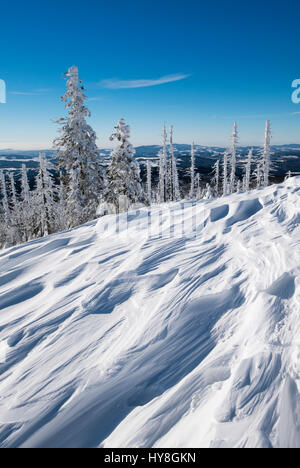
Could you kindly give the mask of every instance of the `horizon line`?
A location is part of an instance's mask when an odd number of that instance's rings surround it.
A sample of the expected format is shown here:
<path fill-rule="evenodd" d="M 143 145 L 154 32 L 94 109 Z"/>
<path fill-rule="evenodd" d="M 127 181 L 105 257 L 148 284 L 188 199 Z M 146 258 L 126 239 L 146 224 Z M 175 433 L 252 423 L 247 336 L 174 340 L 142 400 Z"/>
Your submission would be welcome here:
<path fill-rule="evenodd" d="M 52 147 L 0 147 L 0 152 L 7 151 L 41 151 L 39 152 L 46 151 L 54 151 L 56 150 Z M 205 144 L 195 143 L 194 142 L 195 146 L 209 148 L 228 148 L 228 145 L 210 144 Z M 288 146 L 300 146 L 300 143 L 293 142 L 291 143 L 277 143 L 271 144 L 271 147 Z M 147 147 L 154 146 L 158 147 L 162 147 L 162 144 L 153 143 L 151 144 L 143 144 L 133 145 L 134 148 Z M 237 147 L 241 148 L 258 147 L 263 147 L 263 144 L 244 144 Z M 97 146 L 98 150 L 111 150 L 115 147 L 111 146 L 105 147 L 106 146 Z M 180 143 L 176 142 L 178 143 L 173 143 L 174 146 L 178 145 L 191 146 L 191 143 Z M 169 147 L 169 142 L 168 145 Z"/>

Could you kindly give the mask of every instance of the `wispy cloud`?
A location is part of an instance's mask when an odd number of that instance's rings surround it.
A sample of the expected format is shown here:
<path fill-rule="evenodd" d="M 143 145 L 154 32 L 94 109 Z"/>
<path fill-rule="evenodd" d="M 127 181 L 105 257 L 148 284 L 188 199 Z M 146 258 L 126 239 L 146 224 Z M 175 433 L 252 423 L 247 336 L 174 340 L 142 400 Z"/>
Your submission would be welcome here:
<path fill-rule="evenodd" d="M 11 91 L 8 93 L 12 95 L 31 96 L 35 96 L 43 94 L 46 94 L 52 91 L 52 89 L 50 88 L 40 88 L 32 91 Z"/>
<path fill-rule="evenodd" d="M 299 115 L 300 113 L 300 112 L 294 112 L 290 115 Z"/>
<path fill-rule="evenodd" d="M 37 93 L 35 92 L 30 92 L 16 91 L 12 91 L 8 93 L 14 95 L 30 96 L 37 95 Z"/>
<path fill-rule="evenodd" d="M 33 91 L 38 94 L 42 94 L 49 93 L 53 91 L 53 88 L 39 88 Z"/>
<path fill-rule="evenodd" d="M 111 79 L 103 80 L 98 84 L 102 87 L 110 89 L 127 89 L 148 87 L 160 85 L 164 84 L 179 81 L 187 78 L 191 75 L 185 74 L 172 74 L 174 75 L 169 75 L 156 79 L 127 80 Z"/>
<path fill-rule="evenodd" d="M 99 97 L 95 96 L 97 97 L 90 97 L 89 96 L 88 101 L 92 102 L 93 101 L 97 102 L 98 101 L 103 101 L 105 100 L 104 97 L 98 96 Z"/>

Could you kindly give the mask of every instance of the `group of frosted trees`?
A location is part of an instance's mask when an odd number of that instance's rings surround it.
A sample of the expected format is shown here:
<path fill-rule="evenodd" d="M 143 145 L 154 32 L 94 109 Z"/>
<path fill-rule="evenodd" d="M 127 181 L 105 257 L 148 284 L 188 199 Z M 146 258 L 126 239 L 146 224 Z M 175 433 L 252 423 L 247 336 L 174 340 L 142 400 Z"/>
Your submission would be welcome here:
<path fill-rule="evenodd" d="M 238 131 L 236 121 L 234 124 L 232 133 L 230 139 L 230 146 L 224 153 L 223 158 L 217 159 L 213 167 L 211 182 L 208 184 L 201 184 L 201 176 L 196 167 L 196 152 L 194 142 L 191 146 L 190 188 L 188 192 L 183 195 L 178 182 L 178 173 L 176 159 L 173 144 L 173 129 L 172 125 L 170 129 L 169 146 L 167 143 L 167 134 L 165 124 L 163 128 L 162 150 L 159 153 L 159 197 L 155 197 L 159 202 L 176 201 L 183 197 L 193 199 L 197 198 L 208 199 L 215 197 L 223 196 L 237 192 L 246 192 L 253 188 L 265 187 L 269 185 L 270 179 L 271 155 L 271 136 L 270 121 L 267 119 L 266 123 L 264 145 L 262 151 L 258 151 L 258 155 L 254 158 L 253 148 L 249 150 L 246 161 L 244 163 L 242 179 L 237 177 L 238 143 Z M 149 174 L 151 167 L 148 161 L 147 168 L 147 180 L 151 180 L 151 174 Z M 148 188 L 148 200 L 150 193 Z M 149 181 L 146 186 L 149 187 Z"/>
<path fill-rule="evenodd" d="M 251 188 L 269 185 L 270 159 L 271 154 L 270 143 L 271 136 L 269 120 L 266 125 L 265 142 L 261 157 L 255 163 L 253 159 L 253 150 L 249 151 L 242 182 L 236 176 L 238 149 L 238 135 L 236 122 L 234 125 L 230 147 L 224 154 L 223 161 L 217 160 L 213 168 L 213 176 L 210 184 L 203 187 L 200 175 L 196 168 L 196 154 L 194 142 L 191 146 L 190 186 L 188 192 L 186 188 L 180 187 L 176 153 L 173 141 L 173 125 L 167 134 L 166 125 L 163 126 L 162 147 L 159 153 L 158 181 L 154 183 L 152 162 L 148 161 L 146 167 L 146 182 L 142 183 L 140 166 L 135 158 L 135 150 L 129 141 L 130 135 L 130 128 L 123 119 L 118 122 L 110 139 L 117 144 L 111 152 L 109 166 L 105 167 L 100 157 L 96 142 L 96 134 L 85 119 L 91 115 L 85 104 L 86 98 L 77 67 L 72 66 L 66 74 L 66 92 L 62 98 L 68 113 L 67 117 L 57 120 L 60 127 L 60 135 L 54 142 L 58 164 L 59 177 L 57 177 L 57 167 L 52 167 L 44 153 L 39 154 L 39 169 L 34 181 L 34 186 L 30 189 L 26 165 L 22 166 L 21 179 L 16 180 L 12 172 L 8 173 L 0 172 L 0 247 L 7 247 L 79 225 L 108 213 L 117 213 L 128 209 L 134 205 L 146 205 L 176 201 L 184 198 L 197 199 L 207 199 L 242 191 L 247 191 Z"/>
<path fill-rule="evenodd" d="M 173 126 L 170 127 L 169 146 L 169 151 L 168 148 L 168 137 L 165 124 L 163 125 L 163 142 L 161 151 L 159 153 L 159 194 L 158 201 L 162 203 L 169 201 L 176 201 L 181 199 L 181 193 L 179 185 L 179 180 L 177 164 L 173 143 Z M 149 176 L 150 169 L 151 171 L 151 167 L 148 163 L 147 172 L 147 180 L 151 179 L 151 172 Z M 148 198 L 151 203 L 151 193 L 149 193 L 149 182 L 147 183 L 148 189 Z"/>
<path fill-rule="evenodd" d="M 76 226 L 96 218 L 100 204 L 106 205 L 108 212 L 120 212 L 120 199 L 126 200 L 121 209 L 127 209 L 132 205 L 138 203 L 148 204 L 149 200 L 142 185 L 139 166 L 134 157 L 135 151 L 129 141 L 130 129 L 122 118 L 116 125 L 111 140 L 116 140 L 116 148 L 112 151 L 109 165 L 106 169 L 101 162 L 96 142 L 96 134 L 86 120 L 90 113 L 85 104 L 86 99 L 77 68 L 73 65 L 66 74 L 66 92 L 62 98 L 68 111 L 68 116 L 57 121 L 60 126 L 60 135 L 54 142 L 58 161 L 59 183 L 55 180 L 54 175 L 57 168 L 51 167 L 44 153 L 40 153 L 39 170 L 34 182 L 34 188 L 30 191 L 27 169 L 23 164 L 21 174 L 21 188 L 16 188 L 16 181 L 12 172 L 8 174 L 0 171 L 0 247 L 13 245 Z"/>
<path fill-rule="evenodd" d="M 234 123 L 233 130 L 231 137 L 231 141 L 230 148 L 224 152 L 222 164 L 222 173 L 221 170 L 221 164 L 220 159 L 216 162 L 213 169 L 214 173 L 213 184 L 213 192 L 215 196 L 222 196 L 236 192 L 246 192 L 253 188 L 267 187 L 270 182 L 271 156 L 271 135 L 270 122 L 268 119 L 266 122 L 264 144 L 263 150 L 258 152 L 258 156 L 254 160 L 253 151 L 253 147 L 249 150 L 246 161 L 244 164 L 242 180 L 236 176 L 237 172 L 238 138 L 237 122 Z"/>
<path fill-rule="evenodd" d="M 17 194 L 15 178 L 12 171 L 7 178 L 2 170 L 0 173 L 0 187 L 2 198 L 2 205 L 0 213 L 0 246 L 8 246 L 27 241 L 31 239 L 44 236 L 59 230 L 63 227 L 63 220 L 61 214 L 59 203 L 59 191 L 52 176 L 46 157 L 44 153 L 40 153 L 39 161 L 41 166 L 35 179 L 35 190 L 30 190 L 27 171 L 25 165 L 22 165 L 20 194 Z"/>

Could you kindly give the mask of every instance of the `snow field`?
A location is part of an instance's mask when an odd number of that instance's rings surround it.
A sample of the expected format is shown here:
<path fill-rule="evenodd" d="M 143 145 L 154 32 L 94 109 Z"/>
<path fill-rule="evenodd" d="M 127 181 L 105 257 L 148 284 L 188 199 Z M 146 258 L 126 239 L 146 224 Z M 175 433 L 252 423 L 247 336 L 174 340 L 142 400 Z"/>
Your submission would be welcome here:
<path fill-rule="evenodd" d="M 293 178 L 280 185 L 214 200 L 200 201 L 194 206 L 172 203 L 172 215 L 163 207 L 154 206 L 149 214 L 147 209 L 130 213 L 128 219 L 111 215 L 72 230 L 2 251 L 0 257 L 0 447 L 300 447 L 300 322 L 299 315 L 300 293 L 300 178 Z"/>

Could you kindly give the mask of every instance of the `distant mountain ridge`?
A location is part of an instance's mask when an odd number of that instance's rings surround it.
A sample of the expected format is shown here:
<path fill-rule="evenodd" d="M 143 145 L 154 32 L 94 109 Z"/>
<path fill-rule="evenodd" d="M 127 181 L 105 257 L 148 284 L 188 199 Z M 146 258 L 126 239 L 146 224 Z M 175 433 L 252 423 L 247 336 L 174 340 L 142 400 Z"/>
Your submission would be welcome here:
<path fill-rule="evenodd" d="M 282 145 L 272 145 L 273 176 L 282 177 L 289 171 L 294 172 L 300 172 L 300 144 L 286 144 Z M 38 160 L 39 150 L 20 150 L 6 149 L 0 151 L 0 168 L 6 171 L 13 170 L 18 172 L 24 163 L 29 170 L 36 171 L 39 165 Z M 217 159 L 222 159 L 226 147 L 195 145 L 196 155 L 196 165 L 198 172 L 203 173 L 204 177 L 211 172 L 213 165 Z M 143 145 L 135 147 L 136 154 L 136 158 L 143 167 L 149 158 L 155 168 L 158 164 L 160 145 Z M 190 166 L 190 144 L 177 144 L 174 147 L 179 169 L 181 173 L 180 176 L 184 178 L 184 173 L 187 172 Z M 246 156 L 251 147 L 254 151 L 254 158 L 258 159 L 261 155 L 262 147 L 258 146 L 241 146 L 239 150 L 238 173 L 242 173 Z M 99 148 L 99 155 L 104 165 L 108 164 L 111 149 L 103 148 Z M 56 165 L 56 160 L 54 157 L 55 150 L 48 149 L 40 151 L 45 152 L 48 158 Z"/>

